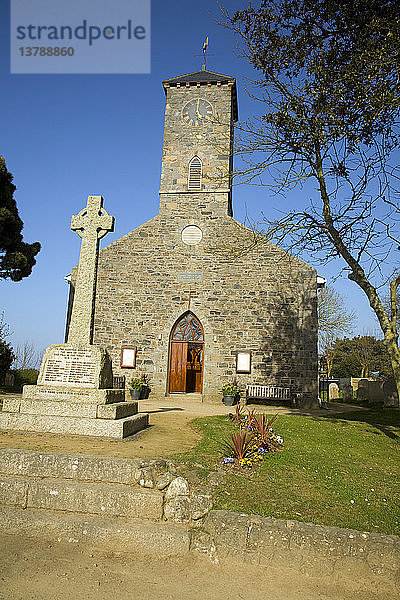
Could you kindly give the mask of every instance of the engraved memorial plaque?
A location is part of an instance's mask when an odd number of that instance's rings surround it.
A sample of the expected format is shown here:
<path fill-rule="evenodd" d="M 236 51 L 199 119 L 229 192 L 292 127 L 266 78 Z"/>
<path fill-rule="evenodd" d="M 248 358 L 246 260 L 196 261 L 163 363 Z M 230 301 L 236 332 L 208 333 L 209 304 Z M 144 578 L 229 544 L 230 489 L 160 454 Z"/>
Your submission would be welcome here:
<path fill-rule="evenodd" d="M 79 387 L 92 387 L 96 386 L 96 364 L 90 351 L 82 349 L 62 347 L 53 350 L 45 365 L 42 383 L 46 385 L 63 385 Z"/>
<path fill-rule="evenodd" d="M 203 281 L 203 274 L 200 272 L 193 272 L 181 271 L 179 272 L 178 273 L 178 282 L 187 283 L 195 283 L 199 282 L 199 283 Z"/>

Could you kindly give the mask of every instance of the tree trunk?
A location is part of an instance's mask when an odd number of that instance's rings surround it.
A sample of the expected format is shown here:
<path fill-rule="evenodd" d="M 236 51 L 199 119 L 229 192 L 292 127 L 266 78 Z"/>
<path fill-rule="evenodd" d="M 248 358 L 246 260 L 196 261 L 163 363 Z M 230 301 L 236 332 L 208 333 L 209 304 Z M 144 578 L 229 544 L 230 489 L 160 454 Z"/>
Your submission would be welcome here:
<path fill-rule="evenodd" d="M 393 368 L 396 385 L 400 401 L 400 352 L 398 344 L 398 335 L 396 326 L 397 320 L 397 290 L 400 285 L 400 275 L 390 282 L 391 300 L 391 313 L 389 318 L 375 288 L 368 279 L 360 263 L 351 253 L 343 241 L 340 233 L 335 227 L 331 212 L 330 200 L 326 185 L 319 142 L 315 142 L 315 174 L 318 181 L 321 197 L 323 204 L 323 216 L 325 223 L 327 232 L 331 242 L 339 254 L 351 268 L 351 272 L 347 277 L 353 281 L 363 290 L 369 301 L 371 308 L 375 313 L 377 317 L 384 336 L 384 340 Z"/>
<path fill-rule="evenodd" d="M 330 378 L 331 376 L 332 371 L 334 362 L 334 354 L 333 352 L 331 353 L 326 352 L 326 356 L 327 362 L 326 361 L 327 367 L 327 377 Z"/>
<path fill-rule="evenodd" d="M 389 328 L 385 331 L 384 340 L 390 358 L 393 370 L 399 399 L 400 399 L 400 351 L 398 345 L 398 337 L 396 333 L 391 329 L 393 328 Z"/>

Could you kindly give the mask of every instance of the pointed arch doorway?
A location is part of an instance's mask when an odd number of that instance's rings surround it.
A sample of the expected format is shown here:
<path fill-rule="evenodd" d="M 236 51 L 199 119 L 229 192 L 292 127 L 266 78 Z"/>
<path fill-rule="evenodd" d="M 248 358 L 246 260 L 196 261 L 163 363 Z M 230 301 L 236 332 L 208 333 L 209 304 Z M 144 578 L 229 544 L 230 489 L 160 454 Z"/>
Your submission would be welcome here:
<path fill-rule="evenodd" d="M 191 311 L 188 311 L 180 317 L 172 328 L 170 340 L 169 367 L 169 393 L 202 393 L 203 381 L 204 339 L 204 334 L 202 326 L 199 320 Z"/>

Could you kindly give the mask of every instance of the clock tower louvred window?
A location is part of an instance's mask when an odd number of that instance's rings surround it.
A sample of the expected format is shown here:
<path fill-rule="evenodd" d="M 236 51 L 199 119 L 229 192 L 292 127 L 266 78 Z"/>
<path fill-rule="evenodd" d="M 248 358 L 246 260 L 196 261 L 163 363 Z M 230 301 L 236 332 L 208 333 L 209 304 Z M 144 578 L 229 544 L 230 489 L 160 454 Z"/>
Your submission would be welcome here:
<path fill-rule="evenodd" d="M 190 190 L 201 190 L 202 168 L 202 163 L 200 159 L 196 156 L 192 158 L 189 164 L 188 188 Z"/>

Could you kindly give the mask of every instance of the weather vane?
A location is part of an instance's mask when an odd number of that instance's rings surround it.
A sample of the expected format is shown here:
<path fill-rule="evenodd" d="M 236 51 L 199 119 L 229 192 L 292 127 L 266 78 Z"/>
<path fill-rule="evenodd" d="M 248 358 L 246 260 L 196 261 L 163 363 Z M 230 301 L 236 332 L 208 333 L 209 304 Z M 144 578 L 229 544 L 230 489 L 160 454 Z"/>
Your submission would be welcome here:
<path fill-rule="evenodd" d="M 206 51 L 208 44 L 208 37 L 207 37 L 203 45 L 203 61 L 202 70 L 206 70 Z"/>

